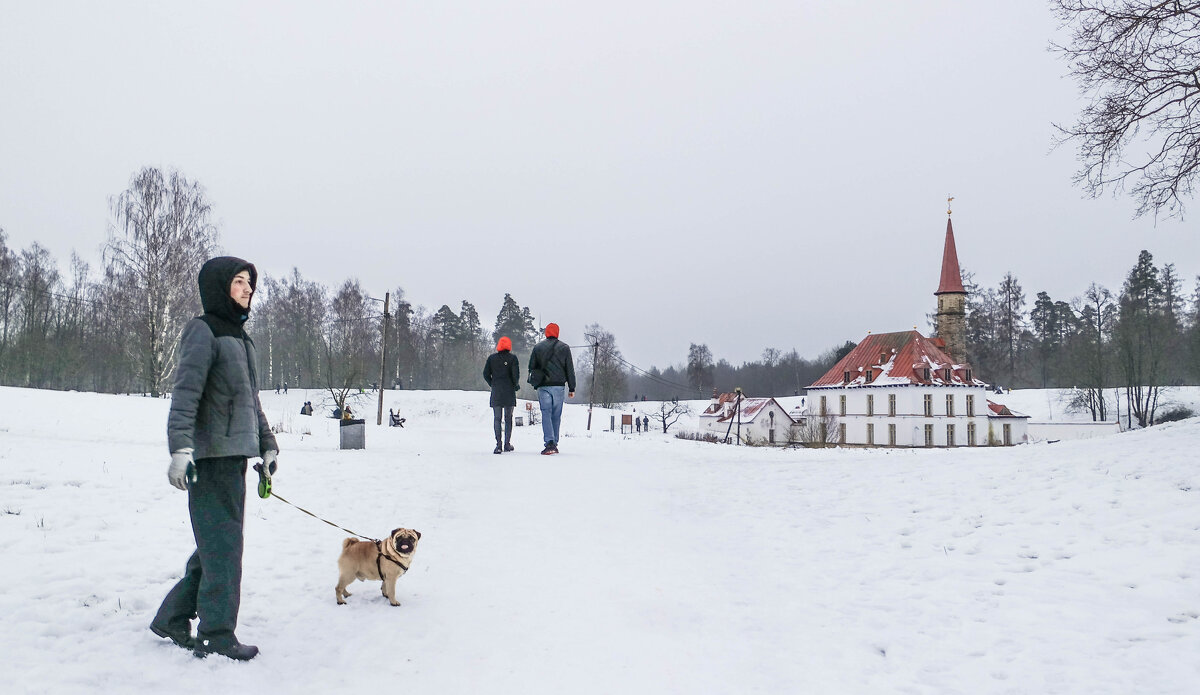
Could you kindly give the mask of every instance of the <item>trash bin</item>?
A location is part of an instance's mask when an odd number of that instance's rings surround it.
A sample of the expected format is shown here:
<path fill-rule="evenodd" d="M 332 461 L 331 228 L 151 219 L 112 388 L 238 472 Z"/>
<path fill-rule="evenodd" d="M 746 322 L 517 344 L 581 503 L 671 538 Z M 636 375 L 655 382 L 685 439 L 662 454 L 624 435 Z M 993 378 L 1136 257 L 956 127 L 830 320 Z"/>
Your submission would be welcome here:
<path fill-rule="evenodd" d="M 340 422 L 340 449 L 365 449 L 365 419 L 342 419 Z"/>
<path fill-rule="evenodd" d="M 517 426 L 523 426 L 524 424 L 523 420 L 523 416 L 516 416 L 515 419 L 514 425 Z"/>

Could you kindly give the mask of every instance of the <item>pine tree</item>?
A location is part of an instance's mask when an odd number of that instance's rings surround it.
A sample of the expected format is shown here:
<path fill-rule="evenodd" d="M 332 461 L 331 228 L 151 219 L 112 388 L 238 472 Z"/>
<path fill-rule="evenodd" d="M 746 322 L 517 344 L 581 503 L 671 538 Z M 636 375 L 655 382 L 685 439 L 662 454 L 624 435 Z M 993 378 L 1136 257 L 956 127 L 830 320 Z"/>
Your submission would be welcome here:
<path fill-rule="evenodd" d="M 1164 359 L 1169 327 L 1163 308 L 1163 286 L 1150 253 L 1144 249 L 1126 279 L 1120 299 L 1115 339 L 1125 388 L 1128 411 L 1143 428 L 1152 424 L 1165 374 Z"/>

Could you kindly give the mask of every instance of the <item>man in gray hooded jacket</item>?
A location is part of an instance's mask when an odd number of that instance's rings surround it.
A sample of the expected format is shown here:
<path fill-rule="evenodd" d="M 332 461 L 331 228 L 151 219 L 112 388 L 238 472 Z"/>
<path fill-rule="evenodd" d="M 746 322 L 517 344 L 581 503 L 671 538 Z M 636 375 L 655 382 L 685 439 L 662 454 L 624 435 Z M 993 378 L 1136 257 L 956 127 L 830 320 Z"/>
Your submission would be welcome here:
<path fill-rule="evenodd" d="M 189 512 L 197 548 L 186 564 L 185 574 L 166 596 L 150 627 L 154 633 L 203 657 L 213 652 L 237 660 L 250 660 L 259 653 L 257 647 L 240 644 L 235 635 L 240 599 L 247 458 L 262 456 L 266 476 L 276 471 L 278 447 L 259 402 L 254 344 L 243 329 L 258 276 L 254 265 L 234 257 L 216 257 L 203 264 L 198 279 L 204 314 L 191 320 L 183 330 L 167 428 L 171 461 L 167 475 L 171 484 L 189 493 Z M 190 620 L 199 617 L 196 637 L 192 638 Z"/>

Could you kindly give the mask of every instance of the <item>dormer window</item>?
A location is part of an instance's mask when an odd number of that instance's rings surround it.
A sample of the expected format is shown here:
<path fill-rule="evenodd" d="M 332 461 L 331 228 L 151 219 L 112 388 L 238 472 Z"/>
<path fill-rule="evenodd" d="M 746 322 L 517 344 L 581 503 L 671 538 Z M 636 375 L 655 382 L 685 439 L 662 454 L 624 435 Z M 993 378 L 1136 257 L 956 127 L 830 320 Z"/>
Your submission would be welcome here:
<path fill-rule="evenodd" d="M 972 372 L 971 369 L 966 369 L 964 373 L 964 381 L 971 383 L 973 382 Z"/>
<path fill-rule="evenodd" d="M 931 370 L 927 367 L 922 370 L 922 380 L 926 382 L 931 381 Z"/>
<path fill-rule="evenodd" d="M 948 382 L 952 381 L 952 372 L 951 368 L 946 368 L 944 371 L 944 381 Z"/>
<path fill-rule="evenodd" d="M 879 356 L 879 365 L 883 365 L 887 363 L 887 354 L 883 352 L 881 352 Z"/>
<path fill-rule="evenodd" d="M 867 369 L 865 373 L 866 381 L 868 383 L 872 382 L 874 378 L 874 371 L 871 369 Z"/>
<path fill-rule="evenodd" d="M 844 372 L 844 383 L 849 383 L 851 380 L 851 371 L 847 370 L 845 371 Z"/>

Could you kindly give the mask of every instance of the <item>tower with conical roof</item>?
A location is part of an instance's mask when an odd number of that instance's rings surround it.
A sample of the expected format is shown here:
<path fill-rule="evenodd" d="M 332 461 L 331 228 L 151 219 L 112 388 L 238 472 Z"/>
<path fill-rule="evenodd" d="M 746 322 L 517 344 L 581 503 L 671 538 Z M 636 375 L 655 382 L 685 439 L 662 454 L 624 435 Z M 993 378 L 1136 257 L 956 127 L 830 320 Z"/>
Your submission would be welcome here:
<path fill-rule="evenodd" d="M 963 363 L 967 362 L 966 340 L 967 334 L 966 305 L 967 293 L 962 284 L 961 273 L 957 256 L 952 225 L 950 218 L 951 211 L 948 207 L 948 215 L 939 287 L 935 293 L 937 299 L 937 310 L 935 316 L 935 335 L 946 343 L 946 351 L 956 362 Z"/>

